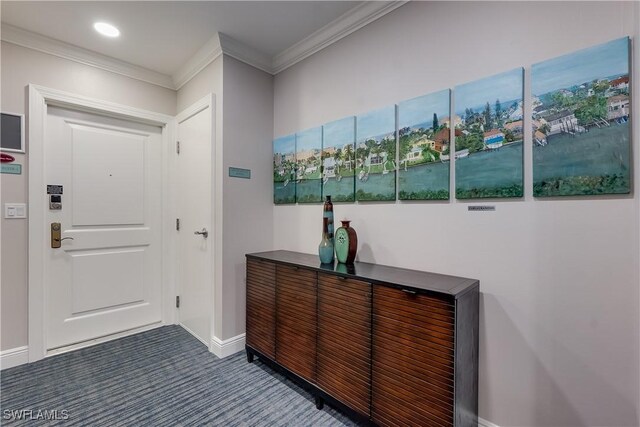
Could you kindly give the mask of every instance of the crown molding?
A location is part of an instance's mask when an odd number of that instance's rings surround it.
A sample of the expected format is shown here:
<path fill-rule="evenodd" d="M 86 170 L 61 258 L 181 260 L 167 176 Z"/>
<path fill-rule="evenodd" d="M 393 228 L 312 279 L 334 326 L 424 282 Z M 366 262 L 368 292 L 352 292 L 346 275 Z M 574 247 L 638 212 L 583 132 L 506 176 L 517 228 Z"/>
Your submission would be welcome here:
<path fill-rule="evenodd" d="M 194 77 L 208 65 L 216 59 L 223 53 L 221 45 L 221 41 L 219 33 L 216 33 L 213 37 L 206 42 L 188 61 L 173 74 L 173 85 L 174 89 L 178 90 Z"/>
<path fill-rule="evenodd" d="M 170 76 L 101 54 L 16 27 L 2 23 L 0 40 L 10 43 L 69 60 L 129 77 L 135 79 L 170 89 L 176 89 Z"/>
<path fill-rule="evenodd" d="M 274 75 L 288 68 L 323 49 L 407 3 L 409 1 L 365 1 L 360 5 L 344 14 L 329 24 L 272 58 L 220 32 L 211 39 L 173 76 L 174 86 L 179 89 L 209 64 L 222 54 L 227 55 L 270 74 Z"/>
<path fill-rule="evenodd" d="M 272 67 L 273 71 L 272 74 L 276 74 L 288 68 L 312 55 L 387 14 L 409 2 L 407 1 L 393 1 L 389 2 L 371 1 L 365 1 L 359 6 L 355 7 L 327 25 L 312 34 L 274 57 Z"/>
<path fill-rule="evenodd" d="M 268 55 L 264 54 L 238 41 L 223 33 L 218 33 L 221 47 L 223 53 L 236 59 L 268 73 L 273 75 L 272 58 Z"/>

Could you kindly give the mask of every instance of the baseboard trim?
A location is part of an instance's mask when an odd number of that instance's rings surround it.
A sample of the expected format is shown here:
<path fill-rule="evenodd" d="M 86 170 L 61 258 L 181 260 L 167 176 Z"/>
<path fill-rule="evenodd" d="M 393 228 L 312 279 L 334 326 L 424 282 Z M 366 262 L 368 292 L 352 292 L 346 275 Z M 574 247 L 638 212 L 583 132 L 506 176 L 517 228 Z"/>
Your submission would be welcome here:
<path fill-rule="evenodd" d="M 484 419 L 480 417 L 478 417 L 478 426 L 481 427 L 499 427 L 498 425 Z"/>
<path fill-rule="evenodd" d="M 244 333 L 225 340 L 221 340 L 213 335 L 211 342 L 211 352 L 215 354 L 218 358 L 224 358 L 232 355 L 245 349 L 246 336 Z"/>
<path fill-rule="evenodd" d="M 29 359 L 29 354 L 27 346 L 22 346 L 11 349 L 5 350 L 0 352 L 0 370 L 2 370 L 28 363 Z"/>

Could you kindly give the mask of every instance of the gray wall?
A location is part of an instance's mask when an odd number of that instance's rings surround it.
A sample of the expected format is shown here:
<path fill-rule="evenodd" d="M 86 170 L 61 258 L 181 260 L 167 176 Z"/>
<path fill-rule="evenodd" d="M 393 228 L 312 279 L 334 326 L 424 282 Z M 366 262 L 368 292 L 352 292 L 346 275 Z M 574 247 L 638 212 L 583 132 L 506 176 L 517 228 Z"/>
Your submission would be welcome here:
<path fill-rule="evenodd" d="M 27 94 L 26 86 L 31 83 L 157 112 L 174 115 L 176 104 L 176 92 L 116 74 L 8 43 L 1 42 L 1 61 L 2 65 L 1 82 L 2 91 L 0 101 L 2 111 L 25 113 Z M 27 280 L 27 221 L 23 219 L 5 220 L 3 217 L 0 221 L 2 231 L 1 242 L 2 263 L 1 282 L 0 349 L 4 350 L 28 345 Z M 6 202 L 27 203 L 27 155 L 16 155 L 16 163 L 23 164 L 23 174 L 18 176 L 4 174 L 0 177 L 3 207 Z"/>
<path fill-rule="evenodd" d="M 219 338 L 227 339 L 245 332 L 245 253 L 272 249 L 273 214 L 272 199 L 272 168 L 270 159 L 272 151 L 271 138 L 273 131 L 273 76 L 225 55 L 224 60 L 224 108 L 223 225 L 223 250 L 222 304 L 221 308 L 223 329 Z M 228 167 L 237 167 L 251 169 L 251 179 L 229 178 Z"/>
<path fill-rule="evenodd" d="M 531 187 L 531 139 L 527 132 L 525 143 L 525 197 L 521 200 L 488 201 L 498 207 L 495 212 L 467 212 L 468 202 L 335 204 L 336 219 L 349 218 L 360 239 L 359 260 L 477 278 L 481 284 L 480 385 L 480 417 L 502 426 L 639 425 L 639 241 L 639 205 L 637 195 L 596 198 L 533 199 Z M 274 137 L 278 137 L 336 120 L 524 65 L 527 87 L 531 63 L 627 35 L 634 37 L 636 65 L 640 56 L 638 48 L 640 4 L 608 2 L 411 2 L 276 76 L 274 90 Z M 320 235 L 321 205 L 274 206 L 274 248 L 316 253 Z M 636 172 L 639 164 L 638 125 L 633 128 L 633 162 Z M 639 188 L 639 175 L 634 172 L 634 189 Z M 527 93 L 525 115 L 530 112 Z M 637 108 L 633 120 L 640 122 Z"/>

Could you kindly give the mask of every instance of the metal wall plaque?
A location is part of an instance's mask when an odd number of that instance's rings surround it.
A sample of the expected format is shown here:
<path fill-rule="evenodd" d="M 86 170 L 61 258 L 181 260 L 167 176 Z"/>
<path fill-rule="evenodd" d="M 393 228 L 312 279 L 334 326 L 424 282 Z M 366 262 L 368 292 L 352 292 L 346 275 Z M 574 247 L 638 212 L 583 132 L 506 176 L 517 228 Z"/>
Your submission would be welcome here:
<path fill-rule="evenodd" d="M 22 165 L 20 164 L 16 164 L 10 163 L 12 164 L 1 164 L 0 167 L 0 172 L 4 174 L 12 174 L 21 175 L 22 173 Z"/>
<path fill-rule="evenodd" d="M 63 194 L 63 186 L 61 185 L 47 185 L 47 194 Z"/>
<path fill-rule="evenodd" d="M 495 211 L 496 209 L 496 207 L 492 205 L 478 205 L 476 206 L 468 206 L 468 211 Z"/>
<path fill-rule="evenodd" d="M 249 179 L 251 178 L 251 171 L 250 169 L 246 169 L 233 167 L 229 167 L 229 177 L 231 177 Z"/>

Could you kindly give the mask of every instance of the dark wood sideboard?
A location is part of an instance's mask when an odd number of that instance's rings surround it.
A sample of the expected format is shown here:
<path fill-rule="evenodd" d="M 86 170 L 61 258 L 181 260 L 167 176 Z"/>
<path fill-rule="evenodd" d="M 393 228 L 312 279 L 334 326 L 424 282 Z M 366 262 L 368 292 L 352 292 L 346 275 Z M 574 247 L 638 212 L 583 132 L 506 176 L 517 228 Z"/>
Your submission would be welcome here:
<path fill-rule="evenodd" d="M 246 349 L 249 363 L 256 356 L 269 365 L 283 372 L 314 395 L 319 410 L 326 401 L 361 423 L 385 426 L 477 426 L 478 380 L 479 284 L 477 280 L 366 263 L 321 265 L 318 256 L 286 251 L 247 254 Z"/>

